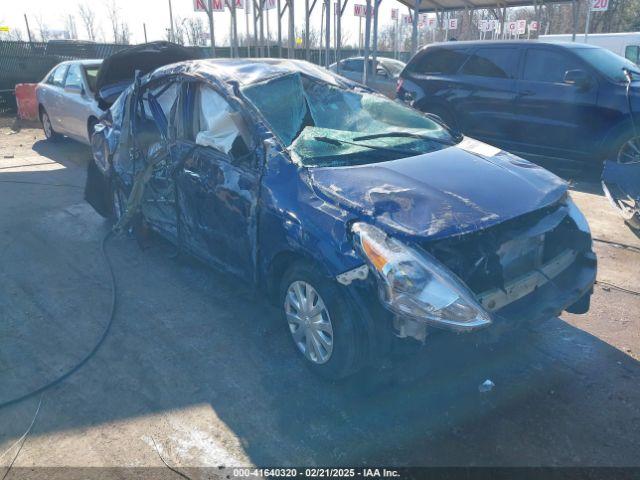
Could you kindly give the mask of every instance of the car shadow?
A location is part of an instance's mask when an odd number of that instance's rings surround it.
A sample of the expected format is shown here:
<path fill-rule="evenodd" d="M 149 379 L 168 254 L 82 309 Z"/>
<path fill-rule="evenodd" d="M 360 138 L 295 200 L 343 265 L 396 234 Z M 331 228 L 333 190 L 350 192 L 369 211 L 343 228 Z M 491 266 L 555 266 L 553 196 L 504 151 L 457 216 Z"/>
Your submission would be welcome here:
<path fill-rule="evenodd" d="M 38 140 L 34 142 L 32 149 L 36 153 L 53 161 L 64 164 L 70 162 L 76 165 L 85 165 L 85 162 L 80 163 L 74 160 L 78 158 L 85 158 L 90 159 L 92 155 L 90 146 L 76 141 L 66 137 L 59 137 L 56 141 L 44 140 Z"/>
<path fill-rule="evenodd" d="M 116 317 L 104 344 L 83 368 L 46 394 L 44 406 L 32 435 L 83 430 L 127 420 L 175 414 L 203 404 L 212 412 L 201 428 L 213 439 L 224 429 L 232 433 L 245 455 L 256 465 L 637 465 L 640 440 L 640 363 L 606 342 L 555 317 L 498 345 L 455 344 L 445 355 L 433 356 L 429 344 L 393 355 L 376 366 L 340 382 L 328 382 L 314 375 L 298 358 L 282 319 L 273 307 L 247 289 L 246 282 L 212 270 L 187 256 L 172 257 L 175 248 L 156 237 L 144 251 L 128 236 L 116 236 L 106 246 L 117 280 Z M 7 316 L 0 324 L 0 403 L 34 389 L 71 368 L 92 349 L 108 322 L 110 288 L 99 245 L 111 226 L 86 206 L 78 189 L 16 184 L 0 192 L 2 217 L 9 219 L 0 237 L 5 257 L 2 279 L 7 296 L 0 296 L 0 306 Z M 68 167 L 51 172 L 0 173 L 0 180 L 61 184 L 81 182 L 85 169 L 55 152 L 48 152 Z M 0 441 L 18 438 L 31 420 L 37 399 L 0 410 Z M 482 394 L 478 386 L 488 379 L 496 385 Z M 620 292 L 610 292 L 609 301 L 627 302 Z M 149 448 L 143 442 L 131 448 Z"/>

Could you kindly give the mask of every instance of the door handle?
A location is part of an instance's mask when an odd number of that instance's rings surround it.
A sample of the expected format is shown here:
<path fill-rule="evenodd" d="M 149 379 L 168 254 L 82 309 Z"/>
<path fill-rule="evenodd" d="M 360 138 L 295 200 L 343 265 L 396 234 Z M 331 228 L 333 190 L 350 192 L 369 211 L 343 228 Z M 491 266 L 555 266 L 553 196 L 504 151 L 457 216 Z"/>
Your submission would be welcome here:
<path fill-rule="evenodd" d="M 535 95 L 535 91 L 531 90 L 524 90 L 519 93 L 519 96 L 530 96 Z"/>

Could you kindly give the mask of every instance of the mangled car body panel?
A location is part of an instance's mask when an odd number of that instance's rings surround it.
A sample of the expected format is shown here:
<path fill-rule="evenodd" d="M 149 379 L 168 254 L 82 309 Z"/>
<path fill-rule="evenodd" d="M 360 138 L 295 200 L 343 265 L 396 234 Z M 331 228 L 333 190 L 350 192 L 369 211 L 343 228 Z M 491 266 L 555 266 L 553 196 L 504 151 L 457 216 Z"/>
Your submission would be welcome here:
<path fill-rule="evenodd" d="M 616 161 L 605 161 L 602 176 L 602 184 L 604 192 L 611 203 L 629 225 L 636 229 L 640 229 L 640 162 L 633 162 L 623 163 Z"/>
<path fill-rule="evenodd" d="M 464 332 L 485 327 L 511 309 L 511 316 L 526 317 L 529 310 L 538 314 L 556 314 L 583 298 L 588 299 L 596 273 L 588 225 L 568 197 L 566 184 L 542 168 L 470 138 L 458 138 L 433 120 L 306 62 L 283 60 L 200 60 L 169 65 L 135 81 L 113 105 L 94 142 L 95 164 L 110 192 L 123 191 L 129 199 L 124 218 L 138 216 L 184 250 L 248 281 L 255 288 L 277 296 L 282 275 L 295 261 L 311 263 L 317 273 L 338 286 L 368 328 L 367 342 L 371 348 L 380 332 L 424 339 L 431 326 Z M 415 261 L 421 269 L 411 281 L 425 288 L 416 303 L 384 282 L 393 277 L 393 269 Z M 92 195 L 88 184 L 87 199 L 105 212 L 104 195 Z M 560 281 L 568 287 L 552 296 L 547 290 Z M 535 295 L 546 300 L 541 311 L 530 304 Z M 426 300 L 440 307 L 434 315 L 423 309 Z M 420 319 L 423 310 L 430 319 Z"/>

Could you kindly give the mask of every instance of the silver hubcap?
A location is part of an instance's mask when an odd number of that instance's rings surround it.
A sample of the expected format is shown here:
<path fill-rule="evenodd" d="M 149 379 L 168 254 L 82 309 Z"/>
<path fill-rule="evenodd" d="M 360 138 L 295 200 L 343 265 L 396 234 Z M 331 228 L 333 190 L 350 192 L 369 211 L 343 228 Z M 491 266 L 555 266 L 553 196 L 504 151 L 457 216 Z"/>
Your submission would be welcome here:
<path fill-rule="evenodd" d="M 618 159 L 617 159 L 619 163 L 631 163 L 640 162 L 640 137 L 634 137 L 629 140 L 624 144 L 623 144 L 618 153 Z"/>
<path fill-rule="evenodd" d="M 46 137 L 51 137 L 52 135 L 52 127 L 47 113 L 43 113 L 43 118 L 42 116 L 43 123 L 43 127 Z"/>
<path fill-rule="evenodd" d="M 284 303 L 285 312 L 291 334 L 297 347 L 308 360 L 316 364 L 326 363 L 331 357 L 333 346 L 333 331 L 329 313 L 323 300 L 313 286 L 303 281 L 295 281 L 288 288 Z"/>

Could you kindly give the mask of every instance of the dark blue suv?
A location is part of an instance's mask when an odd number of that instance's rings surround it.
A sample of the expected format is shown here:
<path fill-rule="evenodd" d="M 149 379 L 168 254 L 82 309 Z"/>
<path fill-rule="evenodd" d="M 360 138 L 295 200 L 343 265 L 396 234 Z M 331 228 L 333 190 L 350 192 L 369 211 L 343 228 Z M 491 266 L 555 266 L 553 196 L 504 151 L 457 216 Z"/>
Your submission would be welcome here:
<path fill-rule="evenodd" d="M 397 96 L 421 111 L 434 113 L 466 134 L 524 156 L 599 163 L 604 159 L 616 159 L 623 162 L 638 160 L 640 156 L 640 139 L 634 131 L 630 113 L 630 104 L 637 124 L 640 120 L 639 82 L 632 79 L 627 99 L 628 79 L 623 69 L 637 70 L 638 66 L 607 50 L 583 44 L 553 44 L 534 41 L 492 42 L 456 42 L 427 46 L 415 55 L 401 74 L 397 89 Z"/>

